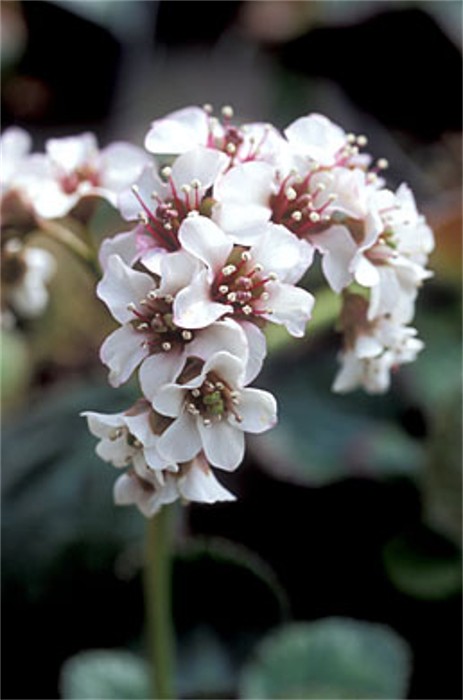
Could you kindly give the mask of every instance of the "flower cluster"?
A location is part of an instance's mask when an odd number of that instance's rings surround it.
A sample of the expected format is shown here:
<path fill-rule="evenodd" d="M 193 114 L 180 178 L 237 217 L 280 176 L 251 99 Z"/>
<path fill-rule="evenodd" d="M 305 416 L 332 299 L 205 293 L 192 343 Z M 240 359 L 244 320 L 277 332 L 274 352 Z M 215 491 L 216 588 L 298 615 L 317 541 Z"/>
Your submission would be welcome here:
<path fill-rule="evenodd" d="M 108 367 L 110 384 L 118 388 L 137 372 L 142 397 L 125 412 L 111 415 L 86 412 L 90 430 L 99 440 L 97 452 L 103 459 L 124 470 L 114 486 L 116 503 L 135 503 L 147 517 L 178 498 L 208 503 L 235 498 L 217 481 L 215 469 L 236 470 L 244 456 L 244 432 L 261 433 L 276 424 L 276 401 L 270 393 L 248 386 L 258 375 L 266 355 L 265 325 L 280 324 L 295 338 L 303 337 L 316 300 L 304 286 L 314 258 L 320 258 L 323 275 L 333 292 L 343 297 L 338 327 L 344 338 L 333 390 L 341 392 L 361 387 L 372 394 L 388 389 L 391 369 L 414 359 L 423 345 L 410 325 L 419 286 L 431 274 L 425 267 L 433 245 L 433 234 L 417 210 L 411 190 L 403 183 L 396 192 L 387 189 L 382 173 L 388 164 L 363 152 L 367 138 L 348 133 L 322 115 L 314 114 L 297 119 L 282 132 L 267 123 L 234 124 L 232 108 L 224 107 L 218 119 L 207 106 L 185 108 L 153 122 L 145 138 L 145 151 L 119 143 L 99 152 L 92 136 L 49 142 L 47 158 L 36 156 L 17 180 L 41 217 L 64 215 L 86 193 L 105 197 L 117 206 L 128 230 L 103 241 L 98 255 L 103 274 L 96 291 L 119 326 L 102 344 L 101 360 Z"/>

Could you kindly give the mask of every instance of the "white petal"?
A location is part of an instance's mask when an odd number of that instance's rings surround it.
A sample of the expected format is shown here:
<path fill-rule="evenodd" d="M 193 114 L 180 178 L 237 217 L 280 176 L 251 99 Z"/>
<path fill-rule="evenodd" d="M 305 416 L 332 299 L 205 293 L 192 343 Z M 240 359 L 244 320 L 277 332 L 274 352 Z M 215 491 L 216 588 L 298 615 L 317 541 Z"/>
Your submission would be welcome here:
<path fill-rule="evenodd" d="M 129 268 L 118 255 L 113 255 L 108 259 L 103 278 L 97 286 L 97 295 L 107 306 L 114 318 L 121 323 L 125 323 L 133 319 L 133 313 L 126 307 L 133 302 L 137 307 L 140 300 L 144 299 L 150 290 L 154 288 L 154 280 L 147 274 Z"/>
<path fill-rule="evenodd" d="M 198 429 L 201 436 L 202 443 L 207 460 L 214 466 L 230 471 L 236 469 L 243 459 L 245 450 L 244 434 L 231 425 L 228 421 L 215 422 L 207 428 L 199 418 L 198 423 Z"/>
<path fill-rule="evenodd" d="M 154 121 L 145 139 L 145 148 L 150 152 L 156 154 L 178 154 L 189 150 L 197 144 L 206 145 L 208 136 L 208 118 L 204 110 L 197 107 L 189 107 L 172 113 L 161 119 Z"/>
<path fill-rule="evenodd" d="M 229 420 L 239 429 L 246 432 L 257 433 L 263 432 L 273 427 L 277 421 L 277 406 L 276 401 L 272 394 L 266 391 L 252 388 L 246 388 L 241 391 L 237 412 L 242 420 L 238 422 L 235 417 L 230 416 Z"/>
<path fill-rule="evenodd" d="M 272 185 L 275 178 L 275 169 L 267 163 L 259 162 L 249 162 L 230 169 L 224 177 L 219 180 L 214 189 L 214 198 L 218 203 L 214 209 L 214 217 L 218 224 L 225 230 L 231 232 L 259 223 L 268 221 L 271 213 L 270 204 L 270 199 L 272 192 Z"/>
<path fill-rule="evenodd" d="M 310 236 L 313 244 L 323 255 L 322 264 L 322 268 L 325 276 L 332 289 L 338 293 L 352 281 L 352 274 L 349 270 L 350 263 L 357 250 L 357 246 L 350 235 L 347 229 L 343 226 L 336 225 L 329 228 L 327 231 Z"/>
<path fill-rule="evenodd" d="M 248 322 L 241 322 L 241 326 L 247 338 L 248 344 L 248 359 L 246 367 L 246 371 L 243 384 L 246 385 L 252 382 L 260 372 L 267 352 L 266 341 L 265 335 L 254 323 Z M 229 348 L 230 353 L 239 355 L 233 349 Z"/>
<path fill-rule="evenodd" d="M 203 147 L 199 147 L 185 153 L 177 158 L 172 167 L 172 180 L 178 191 L 184 185 L 190 185 L 193 180 L 199 181 L 201 193 L 204 193 L 215 181 L 220 174 L 225 171 L 229 163 L 229 158 L 224 153 L 217 150 Z"/>
<path fill-rule="evenodd" d="M 148 349 L 143 346 L 144 338 L 142 334 L 134 330 L 132 326 L 127 324 L 116 330 L 107 337 L 100 348 L 100 360 L 110 369 L 109 378 L 109 382 L 113 387 L 117 387 L 127 381 L 136 368 L 148 354 Z"/>
<path fill-rule="evenodd" d="M 125 425 L 123 413 L 110 414 L 106 414 L 90 411 L 85 411 L 80 413 L 81 416 L 86 418 L 90 432 L 96 437 L 103 439 L 110 437 L 114 431 L 114 428 L 122 427 Z"/>
<path fill-rule="evenodd" d="M 358 257 L 351 266 L 354 270 L 355 276 L 355 280 L 361 285 L 367 287 L 374 287 L 378 285 L 380 281 L 380 278 L 378 268 L 363 255 L 359 255 Z"/>
<path fill-rule="evenodd" d="M 159 292 L 163 295 L 174 295 L 181 289 L 187 286 L 191 281 L 195 274 L 197 274 L 200 263 L 183 250 L 162 256 L 160 260 L 161 283 L 159 287 Z"/>
<path fill-rule="evenodd" d="M 335 155 L 346 143 L 346 134 L 341 128 L 333 123 L 327 118 L 319 114 L 313 114 L 298 119 L 293 122 L 285 129 L 284 133 L 293 149 L 302 155 L 308 156 L 321 165 L 329 166 L 335 163 Z"/>
<path fill-rule="evenodd" d="M 142 443 L 143 447 L 152 446 L 156 444 L 158 437 L 153 432 L 149 421 L 150 409 L 149 403 L 148 405 L 147 403 L 146 410 L 135 415 L 131 415 L 130 412 L 124 415 L 124 421 L 130 433 Z"/>
<path fill-rule="evenodd" d="M 243 245 L 248 245 L 259 237 L 260 231 L 256 232 L 255 228 L 269 221 L 271 211 L 268 205 L 256 204 L 251 203 L 244 206 L 240 204 L 232 202 L 220 202 L 213 206 L 213 218 L 223 230 L 227 232 L 232 240 Z"/>
<path fill-rule="evenodd" d="M 361 335 L 356 338 L 354 351 L 356 356 L 361 359 L 370 357 L 374 357 L 380 354 L 383 350 L 383 346 L 381 342 L 374 336 Z"/>
<path fill-rule="evenodd" d="M 205 269 L 200 272 L 189 286 L 179 292 L 176 296 L 174 302 L 174 322 L 180 327 L 187 329 L 205 328 L 220 318 L 225 314 L 233 311 L 233 307 L 215 302 L 211 301 L 210 296 L 210 284 L 208 270 Z"/>
<path fill-rule="evenodd" d="M 224 319 L 196 332 L 194 340 L 190 342 L 186 348 L 188 354 L 206 360 L 212 355 L 220 351 L 225 350 L 238 357 L 245 357 L 248 351 L 248 344 L 246 335 L 241 325 L 230 319 Z"/>
<path fill-rule="evenodd" d="M 135 451 L 134 448 L 130 447 L 127 442 L 127 434 L 125 431 L 124 434 L 115 439 L 104 439 L 99 442 L 96 447 L 95 450 L 97 454 L 102 460 L 110 463 L 117 468 L 123 468 L 132 457 Z"/>
<path fill-rule="evenodd" d="M 78 168 L 86 165 L 98 155 L 98 148 L 96 138 L 92 133 L 85 133 L 80 136 L 50 139 L 46 143 L 46 151 L 53 161 L 66 171 L 70 172 Z"/>
<path fill-rule="evenodd" d="M 275 272 L 280 281 L 294 284 L 298 282 L 311 264 L 313 259 L 314 250 L 311 244 L 304 240 L 299 239 L 284 226 L 270 223 L 266 225 L 261 237 L 251 249 L 252 258 L 263 266 L 265 273 Z"/>
<path fill-rule="evenodd" d="M 102 268 L 105 269 L 110 255 L 119 255 L 127 265 L 132 266 L 139 257 L 137 246 L 135 231 L 130 231 L 118 234 L 111 238 L 105 238 L 102 243 L 99 252 L 99 261 Z"/>
<path fill-rule="evenodd" d="M 200 455 L 195 459 L 185 475 L 178 478 L 178 487 L 179 491 L 184 498 L 190 501 L 207 503 L 211 503 L 236 500 L 234 495 L 232 494 L 220 484 L 202 456 Z"/>
<path fill-rule="evenodd" d="M 210 357 L 206 362 L 203 368 L 203 376 L 210 372 L 214 372 L 231 386 L 236 387 L 242 386 L 244 381 L 246 357 L 241 359 L 233 355 L 226 351 L 221 351 Z"/>
<path fill-rule="evenodd" d="M 150 162 L 150 158 L 143 149 L 137 147 L 129 143 L 121 142 L 114 142 L 100 152 L 101 185 L 115 193 L 119 192 L 136 181 L 145 165 Z"/>
<path fill-rule="evenodd" d="M 185 353 L 175 350 L 170 350 L 172 351 L 153 354 L 144 361 L 140 369 L 139 375 L 140 383 L 143 393 L 150 401 L 163 385 L 174 381 L 181 369 L 185 360 Z"/>
<path fill-rule="evenodd" d="M 173 383 L 169 383 L 158 387 L 152 398 L 153 406 L 156 411 L 162 415 L 176 418 L 183 412 L 186 395 L 186 390 L 181 386 Z M 144 389 L 143 383 L 142 388 Z"/>
<path fill-rule="evenodd" d="M 215 273 L 225 264 L 227 259 L 233 248 L 233 244 L 223 231 L 211 220 L 203 216 L 197 216 L 193 217 L 187 217 L 183 222 L 179 230 L 179 241 L 186 250 L 209 266 L 211 270 Z"/>
<path fill-rule="evenodd" d="M 264 315 L 269 321 L 282 324 L 286 327 L 289 333 L 295 337 L 303 337 L 307 323 L 311 316 L 312 309 L 314 304 L 314 298 L 310 293 L 303 289 L 292 285 L 275 283 L 268 283 L 267 288 L 270 295 L 267 306 L 270 307 L 273 313 Z"/>
<path fill-rule="evenodd" d="M 185 411 L 163 432 L 159 439 L 158 446 L 159 453 L 168 460 L 176 463 L 189 461 L 195 457 L 201 449 L 201 440 L 194 417 Z"/>
<path fill-rule="evenodd" d="M 336 376 L 332 386 L 332 391 L 339 393 L 344 393 L 356 389 L 361 384 L 362 374 L 362 361 L 357 358 L 354 353 L 350 352 L 341 355 L 341 367 Z"/>

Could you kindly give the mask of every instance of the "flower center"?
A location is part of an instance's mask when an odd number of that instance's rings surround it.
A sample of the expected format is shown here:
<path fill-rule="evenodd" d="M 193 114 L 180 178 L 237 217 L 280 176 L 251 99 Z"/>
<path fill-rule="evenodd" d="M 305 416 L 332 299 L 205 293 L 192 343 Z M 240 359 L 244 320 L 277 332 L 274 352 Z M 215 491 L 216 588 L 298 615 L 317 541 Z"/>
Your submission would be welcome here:
<path fill-rule="evenodd" d="M 132 322 L 134 329 L 146 336 L 142 344 L 149 349 L 151 355 L 162 352 L 168 352 L 174 349 L 183 350 L 184 346 L 194 338 L 194 333 L 190 330 L 180 328 L 173 321 L 173 297 L 169 295 L 162 296 L 154 290 L 148 293 L 145 299 L 140 300 L 143 311 L 138 311 L 134 304 L 128 306 L 136 318 Z"/>
<path fill-rule="evenodd" d="M 226 418 L 230 414 L 234 415 L 237 421 L 241 422 L 242 419 L 237 410 L 239 402 L 239 395 L 237 391 L 232 390 L 229 384 L 222 379 L 214 372 L 209 372 L 206 377 L 201 387 L 190 390 L 187 395 L 186 402 L 186 410 L 191 414 L 197 416 L 201 416 L 205 426 L 210 426 L 213 422 L 217 422 Z"/>
<path fill-rule="evenodd" d="M 59 179 L 60 186 L 64 193 L 69 195 L 74 193 L 82 183 L 87 182 L 96 188 L 100 184 L 100 180 L 98 172 L 88 164 L 85 164 L 69 173 L 63 174 Z"/>
<path fill-rule="evenodd" d="M 323 182 L 314 182 L 313 178 L 318 171 L 318 167 L 302 178 L 294 174 L 289 175 L 283 180 L 277 193 L 271 196 L 270 205 L 272 211 L 271 220 L 276 223 L 283 225 L 298 236 L 303 237 L 307 234 L 320 232 L 325 229 L 331 220 L 331 215 L 326 211 L 337 197 L 334 193 L 326 194 L 327 185 Z M 329 179 L 330 175 L 326 173 L 325 177 Z"/>
<path fill-rule="evenodd" d="M 262 265 L 253 262 L 251 252 L 241 246 L 235 246 L 225 265 L 216 276 L 211 289 L 211 297 L 213 301 L 231 306 L 233 310 L 233 315 L 248 318 L 252 316 L 258 317 L 263 315 L 273 313 L 265 305 L 269 298 L 269 294 L 266 288 L 267 282 L 277 280 L 275 273 L 265 274 Z"/>
<path fill-rule="evenodd" d="M 178 238 L 178 234 L 180 226 L 187 216 L 194 212 L 210 218 L 212 207 L 214 202 L 209 193 L 201 194 L 201 183 L 196 179 L 189 184 L 182 185 L 179 192 L 174 183 L 171 176 L 171 169 L 167 167 L 161 172 L 167 179 L 170 191 L 163 199 L 157 192 L 153 192 L 151 196 L 155 203 L 148 203 L 144 201 L 137 185 L 132 186 L 132 190 L 141 207 L 139 218 L 143 226 L 142 235 L 150 238 L 157 246 L 172 252 L 181 248 Z"/>

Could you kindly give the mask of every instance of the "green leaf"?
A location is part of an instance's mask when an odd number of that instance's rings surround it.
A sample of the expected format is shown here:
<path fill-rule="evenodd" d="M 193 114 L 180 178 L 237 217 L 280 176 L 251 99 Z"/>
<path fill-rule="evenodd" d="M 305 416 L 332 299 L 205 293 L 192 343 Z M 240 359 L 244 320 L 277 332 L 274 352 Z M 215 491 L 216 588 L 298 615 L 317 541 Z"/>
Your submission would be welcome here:
<path fill-rule="evenodd" d="M 398 699 L 406 697 L 407 687 L 410 670 L 410 652 L 405 642 L 394 632 L 385 626 L 344 618 L 327 618 L 315 622 L 307 623 L 295 623 L 281 628 L 267 636 L 258 646 L 252 660 L 246 665 L 241 676 L 239 697 L 248 699 L 261 698 L 294 698 L 315 699 L 330 698 L 334 700 L 370 698 L 391 698 Z"/>
<path fill-rule="evenodd" d="M 461 589 L 461 556 L 457 548 L 447 540 L 435 533 L 423 527 L 392 539 L 385 547 L 383 556 L 385 568 L 392 583 L 402 592 L 419 599 L 437 600 L 446 598 L 459 593 Z"/>
<path fill-rule="evenodd" d="M 323 345 L 320 349 L 311 346 L 310 341 L 287 353 L 270 359 L 259 380 L 259 386 L 269 390 L 277 396 L 279 407 L 279 422 L 272 430 L 257 436 L 251 436 L 247 443 L 262 467 L 278 478 L 301 485 L 320 486 L 353 476 L 381 478 L 393 475 L 416 476 L 423 467 L 426 455 L 423 445 L 406 433 L 397 421 L 397 396 L 392 393 L 384 396 L 368 396 L 360 391 L 344 396 L 333 394 L 330 388 L 336 369 L 335 353 L 330 349 L 327 353 Z"/>
<path fill-rule="evenodd" d="M 31 376 L 32 368 L 28 351 L 25 339 L 20 333 L 11 331 L 3 331 L 2 338 L 2 344 L 0 356 L 0 379 L 2 390 L 2 406 L 6 408 L 13 407 L 20 402 L 28 386 Z"/>
<path fill-rule="evenodd" d="M 92 650 L 80 653 L 65 662 L 61 671 L 60 684 L 61 696 L 66 700 L 102 700 L 107 699 L 122 700 L 142 700 L 150 697 L 149 675 L 146 663 L 135 655 L 121 650 Z"/>

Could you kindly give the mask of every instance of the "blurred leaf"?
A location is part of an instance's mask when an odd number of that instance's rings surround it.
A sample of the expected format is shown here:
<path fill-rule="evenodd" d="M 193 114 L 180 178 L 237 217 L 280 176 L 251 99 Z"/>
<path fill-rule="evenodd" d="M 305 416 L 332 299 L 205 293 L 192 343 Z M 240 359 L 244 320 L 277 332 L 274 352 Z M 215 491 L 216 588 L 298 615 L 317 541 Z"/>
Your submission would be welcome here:
<path fill-rule="evenodd" d="M 85 419 L 78 415 L 83 410 L 114 412 L 130 405 L 134 397 L 127 386 L 118 392 L 97 383 L 93 386 L 64 384 L 54 392 L 40 398 L 27 413 L 7 422 L 3 429 L 2 520 L 3 537 L 2 558 L 5 578 L 9 575 L 19 576 L 30 589 L 36 587 L 59 554 L 69 549 L 70 545 L 84 540 L 95 543 L 102 541 L 110 548 L 120 548 L 136 540 L 143 531 L 143 518 L 133 509 L 114 507 L 112 489 L 118 472 L 98 458 L 95 452 L 96 439 L 89 433 Z"/>
<path fill-rule="evenodd" d="M 2 343 L 0 356 L 1 368 L 1 375 L 0 379 L 2 390 L 2 406 L 8 409 L 16 406 L 22 399 L 30 381 L 32 369 L 30 363 L 30 359 L 25 339 L 19 332 L 9 331 L 4 330 L 2 334 Z"/>
<path fill-rule="evenodd" d="M 329 391 L 336 368 L 334 352 L 320 350 L 301 345 L 300 355 L 294 351 L 269 360 L 259 380 L 259 386 L 268 389 L 277 396 L 279 407 L 279 421 L 276 427 L 262 435 L 250 437 L 249 445 L 260 464 L 274 475 L 287 481 L 305 485 L 322 485 L 352 476 L 365 476 L 379 478 L 391 475 L 416 475 L 423 466 L 425 454 L 422 446 L 402 429 L 396 417 L 399 412 L 396 395 L 392 392 L 384 396 L 369 396 L 359 391 L 342 397 Z"/>
<path fill-rule="evenodd" d="M 330 698 L 337 700 L 348 698 L 392 698 L 397 699 L 406 697 L 407 687 L 410 670 L 410 653 L 406 644 L 395 632 L 384 626 L 342 618 L 329 618 L 310 623 L 295 623 L 279 629 L 267 636 L 257 647 L 254 657 L 243 670 L 240 685 L 240 697 L 249 699 L 260 698 Z"/>
<path fill-rule="evenodd" d="M 179 656 L 177 686 L 178 691 L 181 696 L 191 698 L 196 697 L 204 699 L 221 697 L 226 698 L 232 697 L 236 675 L 236 668 L 232 661 L 228 650 L 211 628 L 202 625 L 193 630 L 182 639 L 179 651 Z"/>
<path fill-rule="evenodd" d="M 384 552 L 384 564 L 389 577 L 398 590 L 411 596 L 421 599 L 442 599 L 457 594 L 461 589 L 461 559 L 459 551 L 449 541 L 422 527 L 420 530 L 402 535 L 391 540 L 386 546 Z"/>
<path fill-rule="evenodd" d="M 150 697 L 149 673 L 145 662 L 133 654 L 124 651 L 114 650 L 92 650 L 77 654 L 66 661 L 61 671 L 60 684 L 61 696 L 66 700 L 127 700 L 142 700 Z"/>

